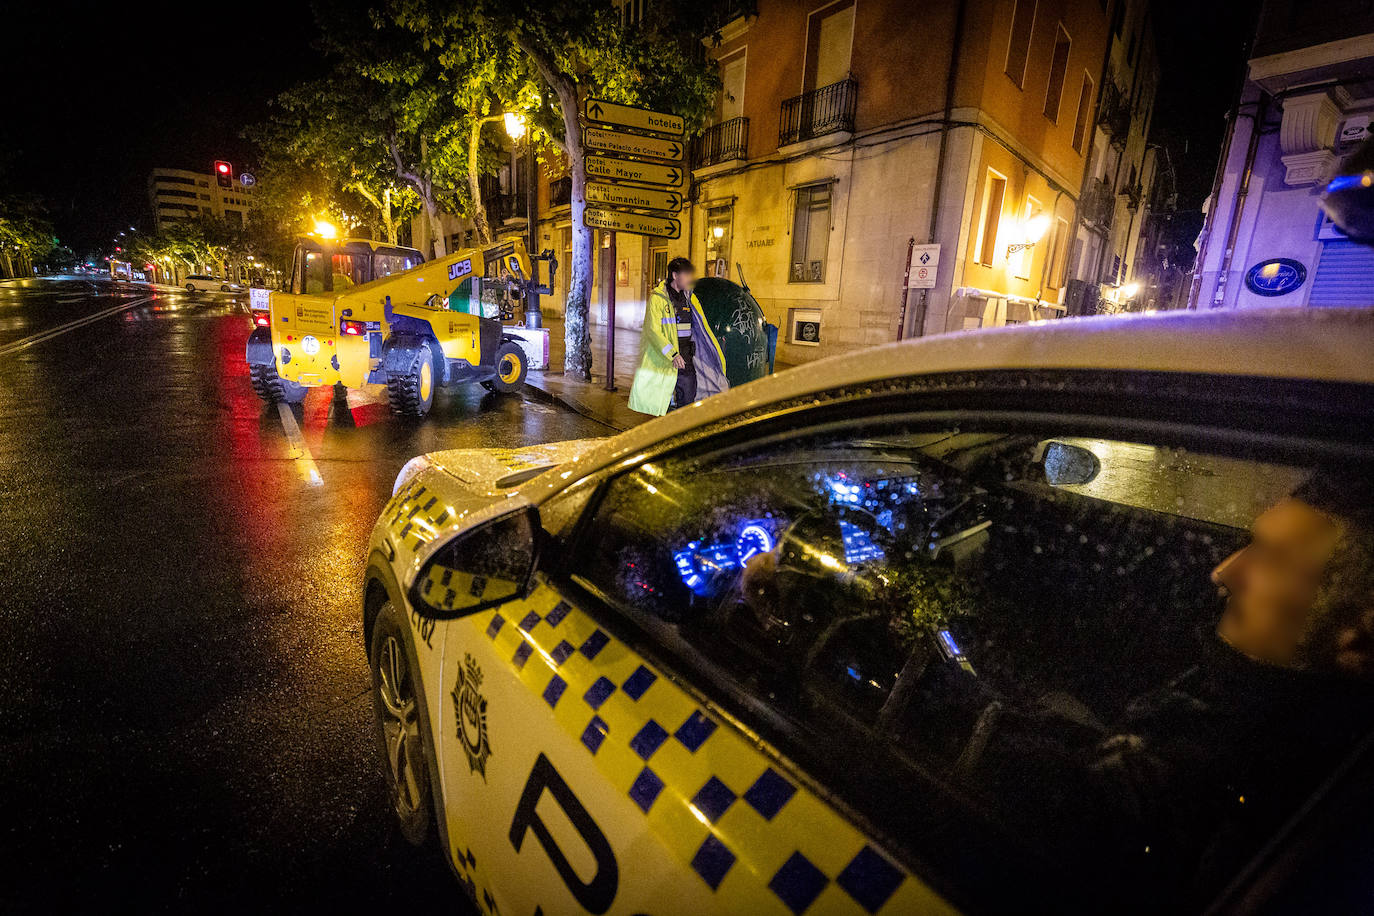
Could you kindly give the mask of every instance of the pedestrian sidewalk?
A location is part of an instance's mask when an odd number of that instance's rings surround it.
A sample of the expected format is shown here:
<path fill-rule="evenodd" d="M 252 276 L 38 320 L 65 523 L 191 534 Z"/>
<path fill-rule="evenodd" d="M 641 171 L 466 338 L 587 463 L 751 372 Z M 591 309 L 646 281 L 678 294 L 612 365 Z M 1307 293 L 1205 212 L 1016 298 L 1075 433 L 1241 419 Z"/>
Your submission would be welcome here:
<path fill-rule="evenodd" d="M 616 327 L 615 335 L 614 391 L 607 391 L 605 383 L 607 327 L 603 325 L 590 325 L 592 357 L 592 381 L 565 375 L 563 368 L 565 355 L 564 322 L 559 318 L 544 317 L 543 325 L 549 332 L 550 363 L 548 370 L 530 370 L 525 384 L 541 395 L 617 431 L 622 431 L 653 418 L 649 415 L 631 410 L 627 404 L 634 373 L 640 360 L 640 331 Z"/>
<path fill-rule="evenodd" d="M 640 330 L 615 328 L 614 391 L 607 391 L 605 383 L 606 345 L 607 328 L 603 325 L 590 325 L 592 357 L 592 381 L 566 376 L 563 370 L 565 352 L 564 323 L 560 318 L 544 317 L 543 324 L 550 334 L 550 361 L 548 370 L 529 370 L 525 385 L 541 396 L 618 431 L 623 431 L 653 418 L 628 408 L 628 400 L 634 374 L 640 362 Z M 785 363 L 777 362 L 775 372 L 789 367 Z"/>

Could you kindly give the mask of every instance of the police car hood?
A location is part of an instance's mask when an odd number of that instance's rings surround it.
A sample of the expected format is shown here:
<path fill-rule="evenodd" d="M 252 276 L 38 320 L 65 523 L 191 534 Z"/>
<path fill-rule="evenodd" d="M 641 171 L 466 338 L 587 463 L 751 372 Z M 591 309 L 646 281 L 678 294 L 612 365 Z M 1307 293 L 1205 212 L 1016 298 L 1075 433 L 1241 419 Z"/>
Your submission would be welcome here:
<path fill-rule="evenodd" d="M 574 460 L 603 441 L 594 438 L 571 440 L 514 448 L 454 449 L 428 453 L 413 459 L 403 466 L 392 492 L 398 492 L 407 480 L 427 467 L 438 468 L 461 483 L 468 491 L 494 493 L 512 488 L 563 463 Z"/>

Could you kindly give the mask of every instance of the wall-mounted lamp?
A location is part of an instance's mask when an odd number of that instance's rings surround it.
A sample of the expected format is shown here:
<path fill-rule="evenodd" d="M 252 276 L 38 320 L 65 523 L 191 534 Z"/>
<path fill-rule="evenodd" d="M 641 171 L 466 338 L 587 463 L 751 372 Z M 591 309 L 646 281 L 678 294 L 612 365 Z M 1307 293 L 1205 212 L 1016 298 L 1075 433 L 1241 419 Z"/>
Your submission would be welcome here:
<path fill-rule="evenodd" d="M 1118 297 L 1125 300 L 1133 299 L 1140 291 L 1139 283 L 1131 282 L 1118 287 Z"/>
<path fill-rule="evenodd" d="M 1043 213 L 1038 213 L 1022 223 L 1022 242 L 1009 244 L 1006 251 L 1008 257 L 1017 252 L 1030 249 L 1042 239 L 1048 230 L 1050 223 L 1050 217 Z"/>

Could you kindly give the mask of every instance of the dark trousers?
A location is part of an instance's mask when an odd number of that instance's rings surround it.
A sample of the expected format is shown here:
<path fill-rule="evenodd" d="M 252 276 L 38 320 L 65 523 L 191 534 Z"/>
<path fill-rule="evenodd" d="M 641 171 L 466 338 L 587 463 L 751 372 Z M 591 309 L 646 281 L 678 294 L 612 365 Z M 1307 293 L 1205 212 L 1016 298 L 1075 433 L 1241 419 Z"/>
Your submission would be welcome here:
<path fill-rule="evenodd" d="M 669 410 L 684 406 L 696 401 L 697 385 L 697 377 L 694 364 L 695 344 L 691 338 L 679 338 L 679 354 L 685 362 L 685 367 L 677 370 L 677 377 Z"/>

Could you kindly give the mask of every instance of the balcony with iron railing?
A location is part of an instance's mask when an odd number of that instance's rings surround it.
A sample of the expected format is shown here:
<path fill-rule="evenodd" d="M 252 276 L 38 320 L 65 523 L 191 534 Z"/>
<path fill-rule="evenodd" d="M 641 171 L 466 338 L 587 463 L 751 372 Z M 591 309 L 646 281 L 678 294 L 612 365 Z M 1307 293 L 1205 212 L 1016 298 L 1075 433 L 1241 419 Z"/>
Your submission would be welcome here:
<path fill-rule="evenodd" d="M 1110 78 L 1104 85 L 1099 103 L 1098 120 L 1114 144 L 1124 144 L 1129 134 L 1132 118 L 1129 96 Z"/>
<path fill-rule="evenodd" d="M 1110 228 L 1115 215 L 1116 199 L 1109 184 L 1101 178 L 1091 178 L 1085 184 L 1079 203 L 1080 218 L 1090 225 L 1106 229 Z"/>
<path fill-rule="evenodd" d="M 780 147 L 839 132 L 853 132 L 857 102 L 857 82 L 850 77 L 836 83 L 813 90 L 781 102 L 779 143 Z"/>
<path fill-rule="evenodd" d="M 747 158 L 749 119 L 745 117 L 738 117 L 707 127 L 700 136 L 693 139 L 691 149 L 693 168 L 701 168 L 733 160 Z"/>

